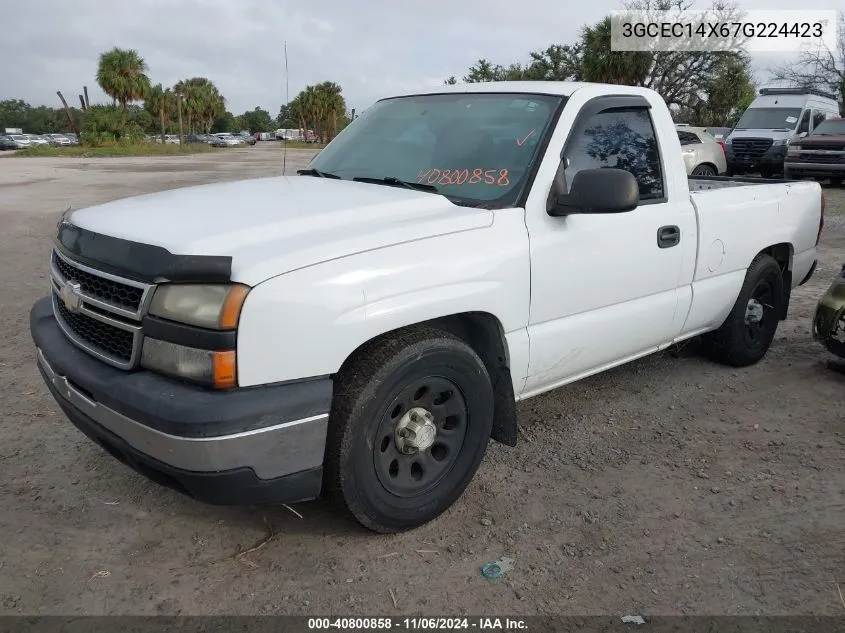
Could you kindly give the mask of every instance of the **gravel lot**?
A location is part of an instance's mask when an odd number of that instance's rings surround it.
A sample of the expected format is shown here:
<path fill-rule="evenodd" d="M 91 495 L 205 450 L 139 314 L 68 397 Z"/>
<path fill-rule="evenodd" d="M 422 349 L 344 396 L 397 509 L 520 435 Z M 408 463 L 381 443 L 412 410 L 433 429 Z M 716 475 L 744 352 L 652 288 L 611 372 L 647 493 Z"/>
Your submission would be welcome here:
<path fill-rule="evenodd" d="M 816 278 L 794 293 L 789 320 L 781 324 L 772 350 L 763 363 L 741 371 L 700 360 L 691 344 L 679 352 L 657 355 L 521 404 L 521 442 L 514 450 L 493 443 L 468 492 L 440 519 L 413 532 L 395 536 L 376 536 L 331 513 L 321 502 L 297 505 L 301 518 L 283 508 L 219 508 L 206 506 L 154 485 L 114 460 L 73 428 L 55 406 L 37 372 L 28 327 L 28 307 L 48 290 L 47 262 L 56 220 L 63 210 L 156 190 L 281 173 L 281 152 L 275 144 L 202 156 L 147 159 L 0 159 L 0 317 L 11 327 L 0 343 L 0 387 L 5 404 L 0 415 L 0 614 L 430 614 L 489 613 L 492 604 L 499 614 L 842 614 L 837 582 L 845 586 L 845 427 L 842 408 L 845 378 L 825 368 L 826 352 L 809 337 L 813 306 L 845 260 L 845 215 L 845 190 L 827 188 L 828 220 Z M 506 556 L 514 558 L 513 569 L 497 582 L 483 579 L 480 566 Z M 275 535 L 265 546 L 237 561 L 233 555 L 263 540 L 270 525 Z M 288 172 L 307 163 L 310 151 L 289 151 Z"/>

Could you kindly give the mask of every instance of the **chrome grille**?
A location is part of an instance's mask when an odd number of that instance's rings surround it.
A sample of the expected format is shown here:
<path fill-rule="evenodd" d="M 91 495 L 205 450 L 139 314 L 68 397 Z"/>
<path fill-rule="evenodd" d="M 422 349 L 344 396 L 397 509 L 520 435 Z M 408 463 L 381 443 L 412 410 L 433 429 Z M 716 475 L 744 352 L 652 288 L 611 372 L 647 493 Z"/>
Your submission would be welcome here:
<path fill-rule="evenodd" d="M 73 260 L 54 250 L 51 257 L 51 278 L 53 311 L 59 325 L 70 341 L 90 354 L 105 362 L 122 369 L 131 369 L 138 365 L 141 347 L 141 319 L 149 300 L 153 286 L 93 269 Z"/>
<path fill-rule="evenodd" d="M 732 144 L 733 152 L 737 159 L 752 160 L 760 160 L 773 144 L 773 140 L 766 138 L 738 138 L 732 140 Z"/>

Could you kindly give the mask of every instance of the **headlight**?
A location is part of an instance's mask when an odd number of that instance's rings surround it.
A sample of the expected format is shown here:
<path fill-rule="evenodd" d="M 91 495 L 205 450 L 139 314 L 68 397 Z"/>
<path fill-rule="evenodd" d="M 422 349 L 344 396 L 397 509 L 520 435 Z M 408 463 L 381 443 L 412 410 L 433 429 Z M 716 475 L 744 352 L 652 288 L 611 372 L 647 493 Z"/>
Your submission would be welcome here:
<path fill-rule="evenodd" d="M 157 287 L 148 312 L 152 315 L 190 325 L 219 330 L 230 330 L 236 328 L 242 305 L 249 291 L 249 287 L 238 284 L 231 285 L 219 284 L 170 284 Z"/>
<path fill-rule="evenodd" d="M 790 145 L 789 145 L 787 149 L 787 155 L 797 155 L 801 149 L 800 146 Z"/>
<path fill-rule="evenodd" d="M 732 145 L 733 141 L 733 139 L 732 138 L 728 138 L 723 142 L 727 145 Z"/>
<path fill-rule="evenodd" d="M 227 389 L 237 386 L 236 371 L 236 354 L 234 350 L 215 351 L 192 348 L 153 338 L 144 338 L 140 365 L 150 370 L 160 373 L 177 377 L 218 389 Z"/>
<path fill-rule="evenodd" d="M 773 146 L 780 146 L 787 145 L 789 141 L 787 140 L 789 139 L 778 139 L 773 141 Z"/>

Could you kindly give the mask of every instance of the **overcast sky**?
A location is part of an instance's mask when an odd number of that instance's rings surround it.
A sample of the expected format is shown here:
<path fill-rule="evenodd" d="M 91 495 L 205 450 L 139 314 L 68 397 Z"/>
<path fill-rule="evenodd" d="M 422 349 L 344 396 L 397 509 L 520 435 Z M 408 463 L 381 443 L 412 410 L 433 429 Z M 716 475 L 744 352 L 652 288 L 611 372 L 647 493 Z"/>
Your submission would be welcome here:
<path fill-rule="evenodd" d="M 151 81 L 171 85 L 183 77 L 208 76 L 227 98 L 227 108 L 236 114 L 260 105 L 274 116 L 285 99 L 284 40 L 288 44 L 290 98 L 306 85 L 329 79 L 341 84 L 349 108 L 364 109 L 374 101 L 395 91 L 442 84 L 443 79 L 453 74 L 460 78 L 474 61 L 482 56 L 502 64 L 525 60 L 529 50 L 574 41 L 582 24 L 594 22 L 622 4 L 614 0 L 364 0 L 352 1 L 257 0 L 3 0 L 3 33 L 0 37 L 0 99 L 21 98 L 33 104 L 58 105 L 57 89 L 75 104 L 84 84 L 88 86 L 91 102 L 106 99 L 95 82 L 98 54 L 114 46 L 137 49 L 148 64 Z M 743 9 L 796 8 L 793 0 L 739 0 Z M 819 0 L 812 8 L 831 8 L 839 1 Z M 754 66 L 762 70 L 771 60 L 756 58 Z"/>

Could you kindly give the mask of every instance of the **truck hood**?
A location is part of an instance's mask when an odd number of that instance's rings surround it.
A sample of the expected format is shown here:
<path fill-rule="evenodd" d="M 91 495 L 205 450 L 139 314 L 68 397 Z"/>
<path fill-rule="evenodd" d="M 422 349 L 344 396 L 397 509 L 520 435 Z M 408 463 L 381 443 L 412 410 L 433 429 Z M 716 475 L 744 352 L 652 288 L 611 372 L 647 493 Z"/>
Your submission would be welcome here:
<path fill-rule="evenodd" d="M 794 144 L 804 148 L 811 149 L 817 147 L 823 147 L 826 149 L 830 149 L 834 148 L 838 150 L 845 150 L 845 135 L 841 135 L 817 136 L 811 135 L 796 141 Z"/>
<path fill-rule="evenodd" d="M 729 134 L 728 138 L 732 140 L 744 138 L 760 138 L 771 139 L 774 141 L 793 138 L 794 134 L 792 131 L 767 129 L 752 129 L 736 129 Z"/>
<path fill-rule="evenodd" d="M 96 233 L 162 247 L 178 255 L 219 255 L 232 257 L 232 280 L 252 285 L 280 274 L 325 261 L 392 245 L 490 226 L 493 220 L 493 211 L 459 206 L 443 196 L 396 187 L 306 176 L 287 177 L 283 176 L 189 187 L 129 198 L 74 211 L 68 219 L 72 224 Z"/>

